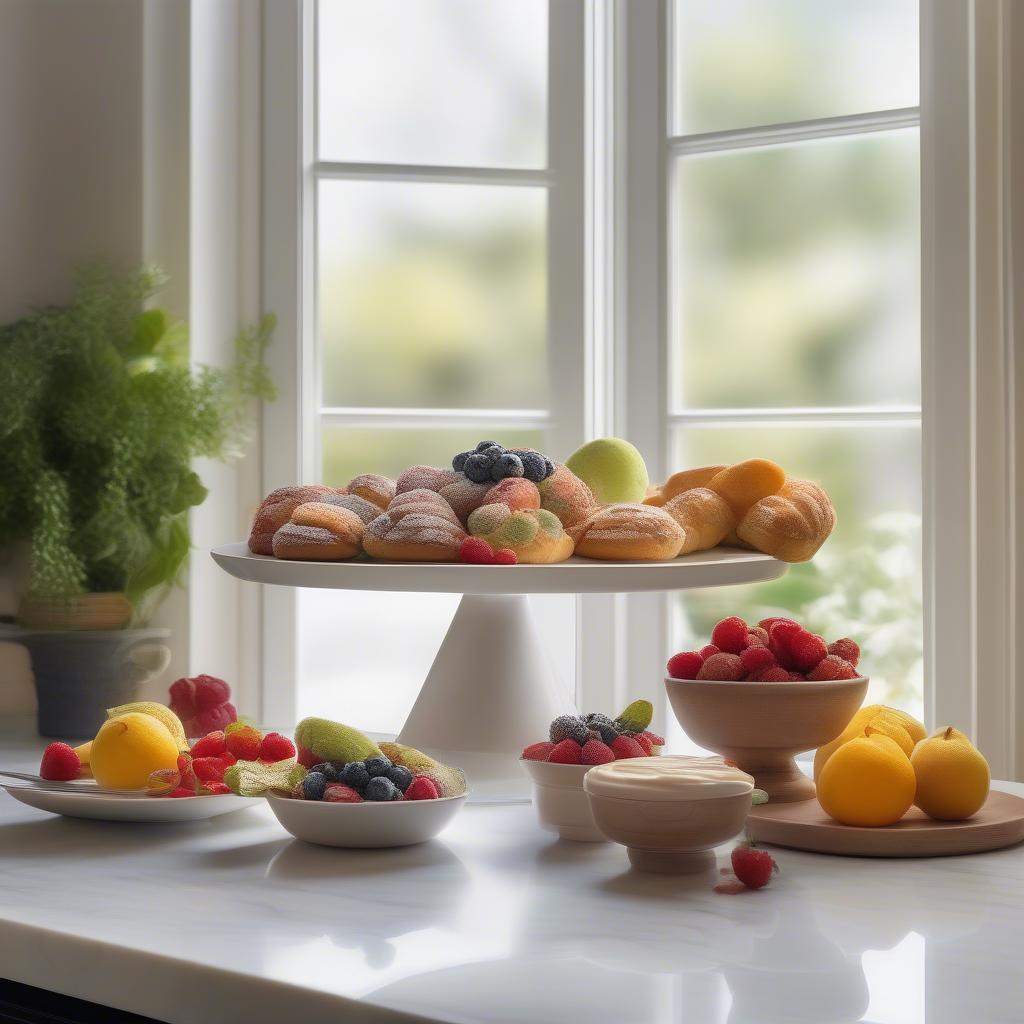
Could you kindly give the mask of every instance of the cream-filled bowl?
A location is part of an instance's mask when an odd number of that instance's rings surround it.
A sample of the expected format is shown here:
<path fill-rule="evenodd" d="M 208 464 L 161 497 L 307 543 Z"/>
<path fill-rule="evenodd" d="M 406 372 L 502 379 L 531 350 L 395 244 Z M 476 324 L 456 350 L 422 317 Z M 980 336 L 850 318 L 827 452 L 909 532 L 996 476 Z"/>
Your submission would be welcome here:
<path fill-rule="evenodd" d="M 606 842 L 606 837 L 596 827 L 588 799 L 583 788 L 584 777 L 594 766 L 555 763 L 522 759 L 520 763 L 533 782 L 533 801 L 540 828 L 558 834 L 561 839 L 586 842 Z"/>
<path fill-rule="evenodd" d="M 663 756 L 620 760 L 593 768 L 584 776 L 583 785 L 597 830 L 609 839 L 626 846 L 630 862 L 638 870 L 673 874 L 694 873 L 714 867 L 715 860 L 711 850 L 742 832 L 751 803 L 754 780 L 748 774 L 711 757 Z"/>

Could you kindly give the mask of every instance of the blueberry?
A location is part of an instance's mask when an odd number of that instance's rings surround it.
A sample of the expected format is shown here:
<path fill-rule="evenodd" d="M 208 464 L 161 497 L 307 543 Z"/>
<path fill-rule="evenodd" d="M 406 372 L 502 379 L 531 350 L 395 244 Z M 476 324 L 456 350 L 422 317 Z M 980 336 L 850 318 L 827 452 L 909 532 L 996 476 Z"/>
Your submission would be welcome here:
<path fill-rule="evenodd" d="M 411 771 L 403 765 L 394 765 L 388 773 L 387 776 L 403 794 L 412 781 L 413 776 Z"/>
<path fill-rule="evenodd" d="M 306 800 L 320 801 L 323 797 L 325 789 L 328 784 L 328 780 L 324 774 L 318 771 L 310 771 L 304 778 L 302 783 L 303 793 Z"/>
<path fill-rule="evenodd" d="M 315 765 L 310 771 L 318 773 L 323 775 L 328 783 L 336 782 L 340 781 L 340 775 L 339 770 L 332 762 L 325 762 Z"/>
<path fill-rule="evenodd" d="M 471 453 L 469 452 L 462 452 L 455 456 L 452 461 L 452 467 L 456 472 L 460 472 L 464 469 L 465 463 Z"/>
<path fill-rule="evenodd" d="M 525 478 L 535 483 L 541 482 L 546 477 L 546 466 L 544 456 L 532 451 L 517 451 L 513 453 L 520 459 L 523 466 Z"/>
<path fill-rule="evenodd" d="M 367 801 L 386 802 L 402 798 L 402 794 L 388 777 L 381 776 L 370 778 L 364 792 L 364 797 Z"/>
<path fill-rule="evenodd" d="M 484 440 L 479 442 L 474 450 L 478 453 L 482 452 L 490 448 L 496 448 L 504 450 L 502 446 L 497 442 L 488 440 Z"/>
<path fill-rule="evenodd" d="M 522 477 L 524 473 L 524 466 L 519 456 L 506 452 L 495 459 L 491 467 L 491 478 L 496 481 L 511 477 Z"/>
<path fill-rule="evenodd" d="M 565 739 L 572 739 L 581 744 L 585 743 L 588 737 L 589 726 L 582 718 L 572 715 L 563 715 L 552 721 L 549 730 L 549 738 L 552 743 L 557 743 Z"/>
<path fill-rule="evenodd" d="M 491 460 L 484 455 L 480 454 L 473 454 L 468 457 L 463 467 L 463 471 L 468 479 L 477 483 L 482 483 L 489 482 L 491 478 Z"/>
<path fill-rule="evenodd" d="M 370 778 L 383 776 L 387 777 L 393 765 L 389 758 L 382 755 L 366 759 L 364 763 L 365 769 Z"/>
<path fill-rule="evenodd" d="M 340 773 L 340 781 L 361 793 L 368 782 L 370 778 L 369 772 L 363 762 L 350 762 L 344 766 Z"/>

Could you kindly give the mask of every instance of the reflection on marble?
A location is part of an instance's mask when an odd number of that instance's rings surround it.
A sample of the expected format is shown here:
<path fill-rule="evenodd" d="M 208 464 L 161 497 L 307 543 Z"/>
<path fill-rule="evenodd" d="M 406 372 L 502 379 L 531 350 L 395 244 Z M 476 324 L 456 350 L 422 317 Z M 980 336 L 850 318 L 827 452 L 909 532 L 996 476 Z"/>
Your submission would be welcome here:
<path fill-rule="evenodd" d="M 286 1019 L 356 1021 L 407 1019 L 541 1024 L 585 1019 L 590 1024 L 728 1024 L 871 1021 L 875 1024 L 997 1024 L 1020 1020 L 1024 994 L 1019 958 L 1024 928 L 1024 847 L 971 857 L 913 861 L 846 859 L 777 850 L 782 873 L 767 890 L 731 897 L 712 894 L 715 876 L 673 878 L 632 873 L 618 845 L 561 843 L 537 828 L 530 806 L 469 806 L 434 843 L 397 850 L 345 851 L 309 846 L 289 837 L 263 806 L 207 823 L 133 826 L 56 819 L 0 795 L 0 953 L 7 976 L 176 1022 L 207 1024 L 234 1019 L 225 1007 L 244 1005 L 247 1024 Z"/>

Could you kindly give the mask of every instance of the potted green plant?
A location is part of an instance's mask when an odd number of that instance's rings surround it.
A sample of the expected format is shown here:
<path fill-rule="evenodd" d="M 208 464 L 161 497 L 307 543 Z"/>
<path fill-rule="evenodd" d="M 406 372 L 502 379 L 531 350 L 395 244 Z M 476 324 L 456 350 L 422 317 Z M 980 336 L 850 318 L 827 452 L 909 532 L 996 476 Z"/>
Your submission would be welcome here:
<path fill-rule="evenodd" d="M 18 628 L 7 633 L 30 648 L 40 708 L 40 733 L 91 736 L 106 707 L 132 699 L 135 670 L 124 662 L 132 647 L 155 637 L 143 628 L 159 602 L 180 577 L 190 550 L 189 511 L 208 494 L 192 464 L 197 457 L 230 458 L 239 454 L 250 420 L 253 400 L 274 397 L 262 357 L 275 325 L 272 315 L 237 334 L 234 363 L 225 368 L 189 365 L 187 326 L 147 304 L 165 281 L 158 269 L 148 267 L 127 276 L 99 267 L 79 273 L 74 300 L 67 306 L 43 308 L 0 328 L 0 546 L 8 576 L 23 562 L 28 576 L 18 611 Z"/>

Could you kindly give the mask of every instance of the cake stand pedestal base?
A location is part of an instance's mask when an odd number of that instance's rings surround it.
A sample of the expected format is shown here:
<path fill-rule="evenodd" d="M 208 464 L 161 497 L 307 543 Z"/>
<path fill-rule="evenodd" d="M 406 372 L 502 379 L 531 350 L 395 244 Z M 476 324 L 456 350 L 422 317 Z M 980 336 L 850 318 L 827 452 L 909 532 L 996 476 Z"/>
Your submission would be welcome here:
<path fill-rule="evenodd" d="M 444 762 L 463 768 L 470 780 L 472 802 L 504 802 L 529 800 L 529 782 L 517 762 L 524 746 L 547 738 L 550 721 L 559 715 L 577 713 L 569 686 L 558 683 L 540 638 L 527 598 L 522 595 L 468 595 L 463 596 L 422 688 L 398 736 L 398 741 L 421 749 Z"/>

